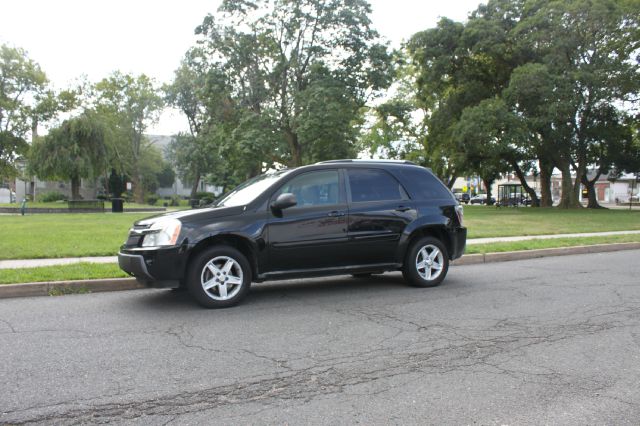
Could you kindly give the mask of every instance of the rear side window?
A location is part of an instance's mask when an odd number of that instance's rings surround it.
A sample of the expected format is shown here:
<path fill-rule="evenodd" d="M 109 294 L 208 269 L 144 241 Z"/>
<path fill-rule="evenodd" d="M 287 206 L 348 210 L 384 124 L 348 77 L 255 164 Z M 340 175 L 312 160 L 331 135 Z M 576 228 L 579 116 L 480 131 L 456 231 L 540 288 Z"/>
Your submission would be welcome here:
<path fill-rule="evenodd" d="M 419 167 L 404 167 L 394 170 L 406 185 L 412 197 L 416 199 L 451 199 L 453 196 L 447 187 L 436 177 L 426 169 Z"/>
<path fill-rule="evenodd" d="M 391 175 L 383 170 L 373 169 L 347 169 L 348 175 L 352 202 L 384 201 L 405 199 L 404 191 L 399 182 Z"/>

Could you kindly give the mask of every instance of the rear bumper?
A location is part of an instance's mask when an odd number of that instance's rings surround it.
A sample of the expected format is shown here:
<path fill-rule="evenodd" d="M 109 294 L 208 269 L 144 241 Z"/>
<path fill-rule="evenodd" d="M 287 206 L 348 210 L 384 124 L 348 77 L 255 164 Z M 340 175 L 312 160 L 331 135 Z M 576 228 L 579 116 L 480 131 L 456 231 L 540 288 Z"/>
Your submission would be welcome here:
<path fill-rule="evenodd" d="M 463 255 L 466 247 L 467 231 L 466 227 L 460 227 L 453 230 L 451 234 L 452 246 L 453 249 L 450 258 L 452 260 L 459 258 Z"/>

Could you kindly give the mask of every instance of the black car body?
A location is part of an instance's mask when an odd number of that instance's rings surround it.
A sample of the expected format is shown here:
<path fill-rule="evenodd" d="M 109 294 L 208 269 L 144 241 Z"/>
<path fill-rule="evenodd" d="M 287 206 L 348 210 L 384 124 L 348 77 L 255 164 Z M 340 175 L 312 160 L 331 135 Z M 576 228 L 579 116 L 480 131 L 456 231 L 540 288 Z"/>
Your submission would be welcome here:
<path fill-rule="evenodd" d="M 244 285 L 242 296 L 252 282 L 286 278 L 340 274 L 359 275 L 403 269 L 407 279 L 417 285 L 428 286 L 439 284 L 446 274 L 449 260 L 460 257 L 465 250 L 466 230 L 462 223 L 462 208 L 451 193 L 429 170 L 407 162 L 336 160 L 260 176 L 244 184 L 210 207 L 164 214 L 136 222 L 118 256 L 120 268 L 152 287 L 188 287 L 200 303 L 208 307 L 223 307 L 238 303 L 221 297 L 223 284 L 226 298 L 229 288 L 236 289 Z M 407 256 L 419 239 L 429 242 L 416 249 L 422 249 L 408 263 Z M 207 285 L 221 288 L 212 302 L 207 299 Z M 221 279 L 229 279 L 228 288 Z M 428 280 L 433 275 L 439 279 Z"/>

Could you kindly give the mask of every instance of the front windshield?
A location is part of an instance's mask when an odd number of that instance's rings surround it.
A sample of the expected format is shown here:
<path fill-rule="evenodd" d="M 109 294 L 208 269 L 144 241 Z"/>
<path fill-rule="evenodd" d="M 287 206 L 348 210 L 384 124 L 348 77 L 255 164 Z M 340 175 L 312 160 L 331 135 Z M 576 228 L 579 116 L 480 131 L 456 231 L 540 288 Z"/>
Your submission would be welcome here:
<path fill-rule="evenodd" d="M 264 174 L 253 178 L 245 182 L 237 187 L 220 200 L 216 205 L 216 207 L 229 207 L 245 205 L 253 201 L 269 187 L 283 176 L 291 171 L 285 169 L 277 172 Z"/>

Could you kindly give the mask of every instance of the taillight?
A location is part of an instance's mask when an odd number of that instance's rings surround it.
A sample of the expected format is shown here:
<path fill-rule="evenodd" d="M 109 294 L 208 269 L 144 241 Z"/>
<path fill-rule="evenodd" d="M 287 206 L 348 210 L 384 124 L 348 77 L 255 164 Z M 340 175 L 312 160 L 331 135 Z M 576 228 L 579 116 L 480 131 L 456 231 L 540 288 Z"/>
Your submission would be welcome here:
<path fill-rule="evenodd" d="M 455 209 L 458 219 L 460 226 L 464 226 L 463 220 L 464 216 L 463 207 L 462 205 L 457 205 Z"/>

